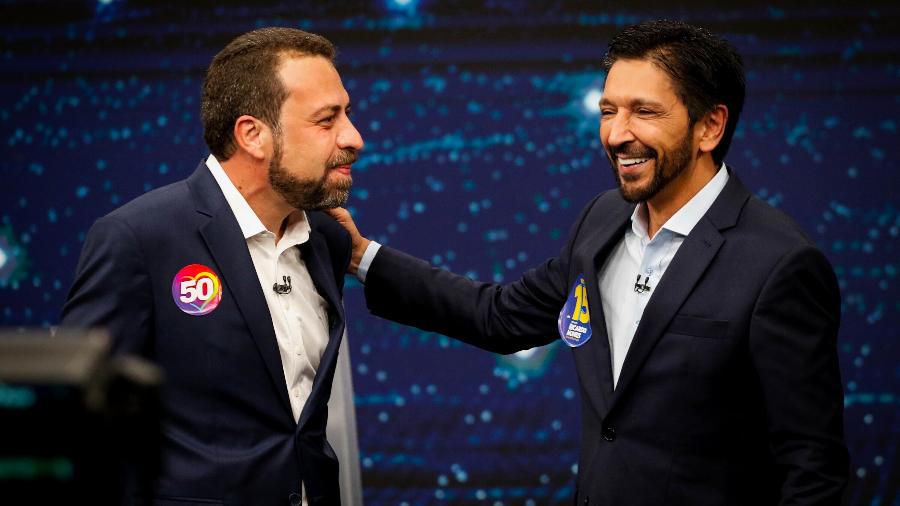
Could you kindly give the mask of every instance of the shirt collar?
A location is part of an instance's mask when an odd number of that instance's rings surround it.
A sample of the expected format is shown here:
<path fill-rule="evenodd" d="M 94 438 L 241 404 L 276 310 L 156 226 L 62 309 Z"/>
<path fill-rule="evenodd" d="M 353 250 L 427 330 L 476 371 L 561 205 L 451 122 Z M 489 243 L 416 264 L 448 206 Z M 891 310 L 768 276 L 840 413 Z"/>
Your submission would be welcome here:
<path fill-rule="evenodd" d="M 685 204 L 660 228 L 686 237 L 712 205 L 729 180 L 728 170 L 723 162 L 715 176 L 696 194 Z M 632 213 L 632 232 L 642 238 L 647 238 L 648 217 L 646 207 L 646 202 L 641 202 Z"/>
<path fill-rule="evenodd" d="M 248 239 L 257 235 L 268 232 L 264 225 L 232 182 L 214 155 L 210 155 L 206 161 L 206 164 L 220 188 L 240 227 L 244 238 Z M 309 238 L 310 226 L 304 211 L 298 210 L 288 216 L 288 224 L 279 244 L 293 245 L 305 243 Z"/>
<path fill-rule="evenodd" d="M 300 210 L 296 210 L 287 217 L 288 222 L 284 234 L 278 244 L 279 248 L 298 245 L 304 243 L 309 240 L 311 228 L 307 219 L 306 213 Z"/>

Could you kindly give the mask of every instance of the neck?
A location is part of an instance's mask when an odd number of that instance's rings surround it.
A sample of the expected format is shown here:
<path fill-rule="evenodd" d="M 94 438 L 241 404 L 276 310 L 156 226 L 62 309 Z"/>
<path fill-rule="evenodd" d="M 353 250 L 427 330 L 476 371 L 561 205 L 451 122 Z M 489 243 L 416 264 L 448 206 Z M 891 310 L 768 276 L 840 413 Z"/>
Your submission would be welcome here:
<path fill-rule="evenodd" d="M 716 174 L 719 167 L 714 164 L 711 158 L 707 156 L 699 159 L 690 167 L 685 170 L 650 199 L 646 201 L 648 217 L 648 234 L 651 239 L 667 221 L 702 189 Z"/>
<path fill-rule="evenodd" d="M 261 164 L 253 163 L 241 159 L 241 155 L 237 154 L 228 160 L 220 163 L 226 174 L 267 230 L 275 234 L 277 243 L 281 238 L 284 232 L 288 217 L 295 209 L 285 202 L 283 198 L 274 191 L 268 181 L 268 167 Z"/>

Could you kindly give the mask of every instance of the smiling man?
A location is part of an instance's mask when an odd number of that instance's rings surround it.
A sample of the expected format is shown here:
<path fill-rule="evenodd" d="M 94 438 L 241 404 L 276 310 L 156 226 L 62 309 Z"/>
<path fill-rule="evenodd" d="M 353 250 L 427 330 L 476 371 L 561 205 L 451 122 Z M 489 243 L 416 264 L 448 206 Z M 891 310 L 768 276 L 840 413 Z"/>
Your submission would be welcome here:
<path fill-rule="evenodd" d="M 341 300 L 344 274 L 351 254 L 348 234 L 321 210 L 345 203 L 352 181 L 350 171 L 364 142 L 348 117 L 349 97 L 333 64 L 334 48 L 325 38 L 295 29 L 267 28 L 240 35 L 215 56 L 205 76 L 201 105 L 205 139 L 211 153 L 187 179 L 145 194 L 97 221 L 88 233 L 61 325 L 108 328 L 115 353 L 143 355 L 159 364 L 167 374 L 162 396 L 162 469 L 157 477 L 126 477 L 124 504 L 339 505 L 338 462 L 325 437 L 328 401 L 345 320 Z"/>
<path fill-rule="evenodd" d="M 629 27 L 612 39 L 605 61 L 607 75 L 601 105 L 600 135 L 620 190 L 601 193 L 582 210 L 560 255 L 526 272 L 519 281 L 504 285 L 477 283 L 361 237 L 345 210 L 332 212 L 351 232 L 354 253 L 351 268 L 364 281 L 367 306 L 379 316 L 450 336 L 491 351 L 509 353 L 561 340 L 572 349 L 580 386 L 583 435 L 578 466 L 576 505 L 838 505 L 849 467 L 842 431 L 843 402 L 836 347 L 841 302 L 836 279 L 826 258 L 788 217 L 753 196 L 724 161 L 744 102 L 745 81 L 741 58 L 727 42 L 703 29 L 678 22 L 652 21 Z"/>

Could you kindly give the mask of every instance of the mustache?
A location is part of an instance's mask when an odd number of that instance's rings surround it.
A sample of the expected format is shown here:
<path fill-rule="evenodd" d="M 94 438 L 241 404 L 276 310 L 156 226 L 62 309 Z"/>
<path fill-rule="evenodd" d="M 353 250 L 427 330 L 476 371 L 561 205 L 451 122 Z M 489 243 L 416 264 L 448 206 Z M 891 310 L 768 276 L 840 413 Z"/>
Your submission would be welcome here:
<path fill-rule="evenodd" d="M 608 149 L 610 156 L 614 158 L 618 155 L 623 155 L 629 158 L 655 158 L 657 154 L 656 150 L 649 147 L 633 143 L 633 141 L 616 146 L 610 146 Z"/>
<path fill-rule="evenodd" d="M 350 165 L 354 163 L 358 160 L 358 152 L 355 150 L 346 149 L 339 152 L 335 157 L 330 160 L 328 164 L 328 168 L 331 169 L 335 168 L 339 166 Z"/>

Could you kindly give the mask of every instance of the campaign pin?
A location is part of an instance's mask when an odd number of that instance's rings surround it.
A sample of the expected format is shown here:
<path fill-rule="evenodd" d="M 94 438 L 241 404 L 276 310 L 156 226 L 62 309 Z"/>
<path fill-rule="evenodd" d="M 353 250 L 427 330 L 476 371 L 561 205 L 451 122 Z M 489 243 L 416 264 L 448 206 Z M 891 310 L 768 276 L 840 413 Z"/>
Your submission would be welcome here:
<path fill-rule="evenodd" d="M 217 308 L 222 298 L 222 288 L 219 278 L 211 268 L 201 264 L 191 264 L 182 268 L 175 276 L 172 283 L 172 296 L 177 307 L 187 314 L 194 316 L 200 316 L 208 314 Z"/>
<path fill-rule="evenodd" d="M 558 323 L 559 334 L 564 342 L 571 347 L 578 347 L 586 343 L 592 337 L 592 330 L 587 295 L 587 290 L 583 274 L 579 274 L 562 309 L 559 314 Z"/>

